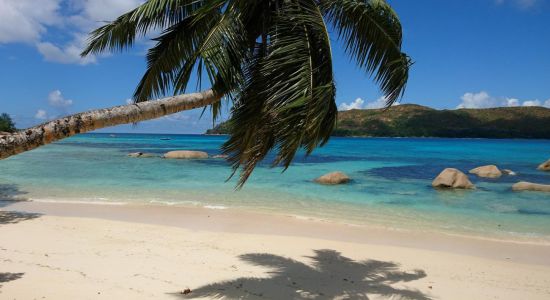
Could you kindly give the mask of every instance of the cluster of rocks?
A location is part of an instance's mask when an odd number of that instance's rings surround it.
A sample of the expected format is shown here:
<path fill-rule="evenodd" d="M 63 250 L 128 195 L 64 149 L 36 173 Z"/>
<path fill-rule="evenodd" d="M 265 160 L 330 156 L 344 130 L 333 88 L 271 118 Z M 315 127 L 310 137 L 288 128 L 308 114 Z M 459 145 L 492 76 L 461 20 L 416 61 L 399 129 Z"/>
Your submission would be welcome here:
<path fill-rule="evenodd" d="M 454 168 L 448 168 L 444 170 L 436 177 L 432 183 L 432 186 L 436 188 L 443 188 L 466 189 L 475 189 L 475 185 L 470 181 L 468 176 L 459 170 Z M 499 178 L 504 175 L 513 176 L 517 174 L 511 170 L 500 170 L 497 166 L 493 165 L 488 165 L 475 168 L 469 171 L 469 173 L 485 178 Z"/>
<path fill-rule="evenodd" d="M 475 185 L 470 181 L 468 176 L 458 169 L 452 168 L 446 168 L 433 180 L 432 185 L 434 188 L 455 189 L 475 189 Z M 488 165 L 475 168 L 469 171 L 469 173 L 485 178 L 499 178 L 504 175 L 513 176 L 517 175 L 514 171 L 506 169 L 501 170 L 495 165 Z M 324 175 L 313 180 L 317 183 L 325 185 L 336 185 L 349 183 L 352 179 L 343 172 L 336 171 Z M 201 151 L 179 150 L 166 153 L 160 157 L 167 159 L 205 159 L 209 158 L 208 153 Z M 515 191 L 535 191 L 550 192 L 550 185 L 537 184 L 526 182 L 520 182 L 513 185 L 512 189 Z M 137 158 L 145 158 L 158 157 L 154 154 L 141 152 L 129 153 L 128 157 Z M 546 171 L 550 171 L 550 159 L 539 166 L 537 170 Z M 227 158 L 227 155 L 215 155 L 211 158 Z"/>
<path fill-rule="evenodd" d="M 434 180 L 431 185 L 435 188 L 456 189 L 475 189 L 475 185 L 469 180 L 468 176 L 459 170 L 454 168 L 447 168 L 440 173 Z M 472 169 L 468 172 L 483 178 L 490 178 L 494 179 L 502 177 L 503 175 L 512 176 L 518 175 L 514 171 L 506 169 L 501 170 L 495 165 L 488 165 Z M 522 181 L 513 185 L 512 190 L 517 191 L 531 191 L 550 192 L 550 185 L 531 183 Z M 538 166 L 538 170 L 545 171 L 550 171 L 550 160 Z"/>

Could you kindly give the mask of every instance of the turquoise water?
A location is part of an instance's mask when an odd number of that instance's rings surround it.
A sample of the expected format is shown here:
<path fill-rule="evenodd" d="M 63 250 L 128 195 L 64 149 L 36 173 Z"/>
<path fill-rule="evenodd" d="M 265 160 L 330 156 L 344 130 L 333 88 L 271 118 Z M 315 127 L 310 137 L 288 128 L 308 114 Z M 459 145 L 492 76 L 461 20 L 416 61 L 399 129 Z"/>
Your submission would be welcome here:
<path fill-rule="evenodd" d="M 280 168 L 271 169 L 267 163 L 258 168 L 243 190 L 234 191 L 235 180 L 226 182 L 231 170 L 223 159 L 214 159 L 186 161 L 156 158 L 144 159 L 127 158 L 127 153 L 139 151 L 160 154 L 172 150 L 184 149 L 205 151 L 213 155 L 217 154 L 225 136 L 118 134 L 114 138 L 108 134 L 88 134 L 74 137 L 0 162 L 0 195 L 4 198 L 18 198 L 39 200 L 129 203 L 146 203 L 250 210 L 323 219 L 359 225 L 367 224 L 402 229 L 408 228 L 500 238 L 550 242 L 550 194 L 531 192 L 514 193 L 511 189 L 512 184 L 521 180 L 550 184 L 550 174 L 535 170 L 538 164 L 550 158 L 550 141 L 533 140 L 439 139 L 383 139 L 333 138 L 329 144 L 309 157 L 298 156 L 292 167 L 283 174 Z M 500 167 L 516 171 L 518 175 L 492 180 L 470 177 L 477 187 L 475 191 L 438 191 L 431 188 L 431 180 L 445 167 L 454 167 L 465 171 L 484 164 L 496 164 Z M 340 186 L 321 186 L 311 182 L 315 177 L 336 170 L 343 171 L 353 178 L 352 184 Z M 172 140 L 160 140 L 167 136 Z"/>

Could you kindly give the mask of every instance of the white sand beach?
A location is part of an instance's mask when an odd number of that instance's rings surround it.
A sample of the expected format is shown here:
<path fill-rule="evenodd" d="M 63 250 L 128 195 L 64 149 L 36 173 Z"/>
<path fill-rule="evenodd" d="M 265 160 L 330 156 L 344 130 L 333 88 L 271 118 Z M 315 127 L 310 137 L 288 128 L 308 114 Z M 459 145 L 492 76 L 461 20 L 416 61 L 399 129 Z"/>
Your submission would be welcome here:
<path fill-rule="evenodd" d="M 0 216 L 0 298 L 5 299 L 308 299 L 550 299 L 550 246 L 533 244 L 494 241 L 429 233 L 396 231 L 379 228 L 367 228 L 280 216 L 255 214 L 233 210 L 152 206 L 128 206 L 18 202 L 3 207 Z"/>

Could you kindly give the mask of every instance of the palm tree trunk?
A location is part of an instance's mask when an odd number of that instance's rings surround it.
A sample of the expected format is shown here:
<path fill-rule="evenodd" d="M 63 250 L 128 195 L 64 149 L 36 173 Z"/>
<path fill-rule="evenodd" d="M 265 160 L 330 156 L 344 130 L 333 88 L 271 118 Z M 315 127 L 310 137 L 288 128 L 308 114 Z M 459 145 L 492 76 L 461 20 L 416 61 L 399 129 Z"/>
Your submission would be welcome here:
<path fill-rule="evenodd" d="M 50 121 L 40 125 L 8 135 L 0 135 L 0 159 L 4 159 L 13 155 L 28 151 L 49 143 L 78 134 L 112 126 L 139 122 L 153 119 L 183 111 L 206 106 L 220 101 L 221 96 L 217 95 L 211 89 L 198 93 L 186 94 L 150 101 L 85 112 Z"/>

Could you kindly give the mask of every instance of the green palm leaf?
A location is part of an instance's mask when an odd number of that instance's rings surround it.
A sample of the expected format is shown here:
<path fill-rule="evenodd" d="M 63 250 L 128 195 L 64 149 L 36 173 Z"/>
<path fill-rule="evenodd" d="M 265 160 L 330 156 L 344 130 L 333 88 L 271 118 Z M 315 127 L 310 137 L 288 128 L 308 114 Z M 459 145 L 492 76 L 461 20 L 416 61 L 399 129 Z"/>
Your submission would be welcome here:
<path fill-rule="evenodd" d="M 317 146 L 327 141 L 333 128 L 337 113 L 334 101 L 335 91 L 332 74 L 331 55 L 330 45 L 321 14 L 313 1 L 305 0 L 292 5 L 286 5 L 277 12 L 272 25 L 267 32 L 271 40 L 265 51 L 257 51 L 258 57 L 247 73 L 247 83 L 232 112 L 231 121 L 234 127 L 231 137 L 223 146 L 224 152 L 230 155 L 234 171 L 243 166 L 239 185 L 244 184 L 257 164 L 264 159 L 270 150 L 275 148 L 277 152 L 273 165 L 282 163 L 287 169 L 300 146 L 306 148 L 309 154 Z M 249 124 L 246 126 L 237 126 L 241 124 Z"/>
<path fill-rule="evenodd" d="M 378 0 L 320 0 L 320 6 L 324 14 L 337 30 L 339 38 L 343 40 L 346 46 L 346 50 L 355 60 L 357 64 L 371 74 L 375 74 L 375 79 L 380 85 L 383 92 L 385 93 L 388 105 L 392 104 L 403 94 L 408 78 L 408 72 L 411 62 L 408 56 L 401 52 L 402 38 L 402 29 L 398 16 L 386 1 Z"/>
<path fill-rule="evenodd" d="M 89 42 L 87 46 L 82 53 L 83 57 L 90 54 L 96 54 L 105 51 L 120 51 L 132 46 L 137 37 L 144 36 L 147 32 L 157 29 L 162 29 L 180 22 L 191 13 L 204 5 L 208 1 L 192 0 L 149 0 L 135 9 L 118 17 L 115 21 L 109 23 L 95 30 L 90 33 Z"/>
<path fill-rule="evenodd" d="M 147 69 L 134 94 L 134 98 L 137 102 L 146 101 L 154 97 L 165 95 L 174 86 L 178 86 L 177 90 L 184 90 L 189 78 L 191 72 L 189 71 L 187 76 L 182 77 L 182 69 L 188 69 L 192 70 L 197 60 L 197 56 L 201 54 L 197 49 L 203 41 L 210 33 L 213 26 L 220 21 L 220 13 L 218 9 L 214 8 L 199 14 L 194 14 L 187 17 L 180 22 L 166 29 L 159 37 L 154 39 L 158 43 L 147 52 Z"/>

